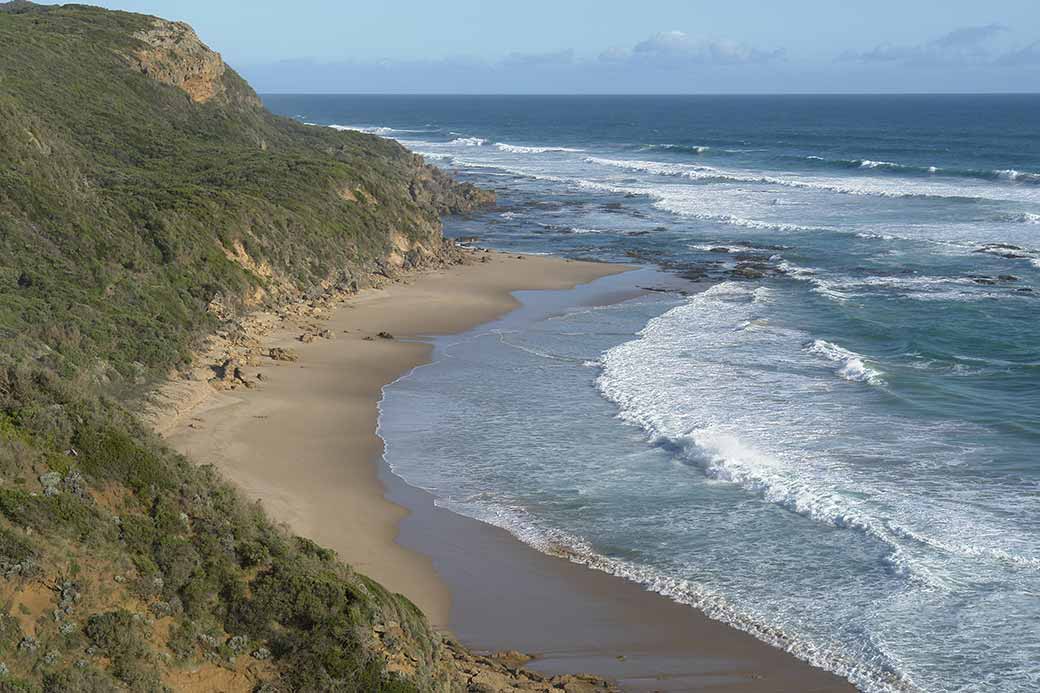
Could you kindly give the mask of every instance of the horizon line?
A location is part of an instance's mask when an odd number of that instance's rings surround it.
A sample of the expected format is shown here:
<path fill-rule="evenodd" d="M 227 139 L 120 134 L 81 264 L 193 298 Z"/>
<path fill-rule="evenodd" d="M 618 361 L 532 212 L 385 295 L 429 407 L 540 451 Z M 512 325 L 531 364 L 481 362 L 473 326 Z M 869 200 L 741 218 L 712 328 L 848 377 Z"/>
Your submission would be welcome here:
<path fill-rule="evenodd" d="M 776 97 L 789 96 L 1040 96 L 1040 91 L 946 92 L 870 92 L 866 91 L 832 92 L 698 92 L 668 93 L 618 92 L 588 93 L 579 92 L 569 93 L 519 92 L 412 92 L 344 91 L 263 91 L 257 90 L 257 94 L 273 96 L 419 96 L 500 97 L 534 96 L 539 97 L 641 97 L 742 96 L 772 96 Z"/>

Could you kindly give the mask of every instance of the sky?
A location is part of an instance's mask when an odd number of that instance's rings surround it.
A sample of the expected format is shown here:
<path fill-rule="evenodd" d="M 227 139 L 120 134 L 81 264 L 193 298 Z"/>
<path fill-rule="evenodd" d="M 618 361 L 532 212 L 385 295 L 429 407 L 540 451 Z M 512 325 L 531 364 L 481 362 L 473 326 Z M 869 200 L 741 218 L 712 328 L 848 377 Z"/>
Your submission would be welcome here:
<path fill-rule="evenodd" d="M 1040 0 L 528 0 L 516 3 L 497 0 L 295 0 L 291 3 L 262 0 L 103 0 L 99 5 L 186 21 L 261 93 L 647 93 L 1040 92 Z"/>

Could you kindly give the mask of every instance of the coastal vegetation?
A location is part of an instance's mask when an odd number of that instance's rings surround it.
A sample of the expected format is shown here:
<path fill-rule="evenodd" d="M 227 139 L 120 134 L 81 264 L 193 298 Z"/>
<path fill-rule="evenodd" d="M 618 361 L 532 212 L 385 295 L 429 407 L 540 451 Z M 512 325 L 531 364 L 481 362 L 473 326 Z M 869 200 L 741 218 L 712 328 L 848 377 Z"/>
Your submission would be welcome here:
<path fill-rule="evenodd" d="M 217 475 L 169 449 L 136 415 L 148 389 L 190 363 L 203 337 L 240 314 L 333 290 L 355 290 L 376 272 L 452 261 L 454 252 L 441 238 L 439 216 L 489 202 L 490 194 L 453 181 L 395 143 L 360 133 L 310 127 L 269 114 L 250 87 L 183 24 L 83 6 L 43 7 L 18 1 L 0 6 L 0 691 L 231 690 L 284 691 L 464 691 L 477 678 L 518 676 L 499 662 L 473 656 L 433 631 L 418 608 L 340 562 L 334 553 L 276 526 Z M 530 690 L 563 690 L 531 674 Z"/>

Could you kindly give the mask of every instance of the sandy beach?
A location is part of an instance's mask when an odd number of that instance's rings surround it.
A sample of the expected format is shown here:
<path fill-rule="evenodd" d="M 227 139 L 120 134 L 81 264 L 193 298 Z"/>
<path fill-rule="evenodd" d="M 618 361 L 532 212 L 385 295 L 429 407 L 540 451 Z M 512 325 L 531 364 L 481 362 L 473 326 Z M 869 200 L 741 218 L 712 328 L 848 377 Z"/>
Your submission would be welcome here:
<path fill-rule="evenodd" d="M 259 499 L 270 515 L 299 534 L 337 551 L 343 560 L 418 604 L 436 626 L 448 625 L 452 597 L 427 558 L 394 543 L 405 509 L 385 499 L 376 464 L 382 452 L 382 441 L 376 434 L 377 406 L 383 386 L 429 358 L 430 345 L 411 340 L 423 335 L 456 333 L 499 316 L 518 305 L 510 291 L 525 289 L 561 289 L 623 271 L 622 267 L 598 263 L 571 262 L 553 258 L 486 253 L 489 260 L 416 275 L 382 289 L 365 290 L 341 306 L 325 325 L 335 337 L 301 344 L 299 326 L 283 325 L 266 336 L 265 345 L 290 349 L 300 354 L 297 362 L 266 361 L 255 369 L 263 376 L 263 387 L 213 393 L 167 433 L 168 442 L 197 462 L 214 464 L 251 499 Z M 392 334 L 394 339 L 379 338 L 381 332 Z"/>
<path fill-rule="evenodd" d="M 168 442 L 197 462 L 214 464 L 251 499 L 258 499 L 275 520 L 286 523 L 293 531 L 337 551 L 344 561 L 416 602 L 436 626 L 453 630 L 465 644 L 478 649 L 518 649 L 539 655 L 531 667 L 551 673 L 588 671 L 614 678 L 629 690 L 850 691 L 849 684 L 729 627 L 623 580 L 536 552 L 503 531 L 434 507 L 431 497 L 392 476 L 381 461 L 383 442 L 375 433 L 382 387 L 429 359 L 432 348 L 422 336 L 458 333 L 501 316 L 519 305 L 512 292 L 523 290 L 564 290 L 627 270 L 625 266 L 578 262 L 549 257 L 479 253 L 470 264 L 412 275 L 383 289 L 366 290 L 344 302 L 323 324 L 331 337 L 301 344 L 299 325 L 283 324 L 266 335 L 264 346 L 290 348 L 300 357 L 294 363 L 267 359 L 253 369 L 263 375 L 260 387 L 213 393 L 166 431 Z M 615 278 L 593 300 L 606 303 L 638 294 L 637 281 Z"/>

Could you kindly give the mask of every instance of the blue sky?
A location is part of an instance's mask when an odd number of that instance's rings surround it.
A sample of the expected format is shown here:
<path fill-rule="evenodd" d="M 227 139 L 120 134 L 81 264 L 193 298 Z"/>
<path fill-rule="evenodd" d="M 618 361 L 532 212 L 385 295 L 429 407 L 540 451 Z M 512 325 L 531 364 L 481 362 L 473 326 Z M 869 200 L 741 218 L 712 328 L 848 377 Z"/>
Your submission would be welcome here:
<path fill-rule="evenodd" d="M 1040 91 L 1040 1 L 1036 0 L 727 0 L 551 0 L 506 3 L 491 0 L 371 1 L 297 0 L 291 3 L 254 0 L 105 0 L 102 5 L 187 21 L 261 92 L 674 93 L 723 92 L 908 92 Z"/>

